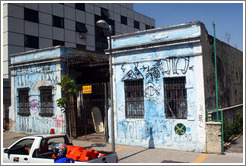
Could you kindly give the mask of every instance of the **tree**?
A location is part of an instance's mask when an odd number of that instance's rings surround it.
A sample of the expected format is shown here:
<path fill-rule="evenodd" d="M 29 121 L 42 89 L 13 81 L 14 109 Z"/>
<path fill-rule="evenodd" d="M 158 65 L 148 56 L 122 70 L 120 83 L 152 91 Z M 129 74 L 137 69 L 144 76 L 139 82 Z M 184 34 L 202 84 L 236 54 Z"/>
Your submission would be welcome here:
<path fill-rule="evenodd" d="M 63 76 L 61 82 L 58 83 L 59 87 L 60 85 L 63 93 L 63 96 L 61 98 L 57 99 L 57 105 L 66 116 L 66 122 L 69 122 L 69 133 L 71 137 L 71 133 L 70 110 L 69 101 L 69 97 L 75 95 L 77 92 L 77 88 L 74 80 L 70 78 L 68 74 L 67 74 Z"/>

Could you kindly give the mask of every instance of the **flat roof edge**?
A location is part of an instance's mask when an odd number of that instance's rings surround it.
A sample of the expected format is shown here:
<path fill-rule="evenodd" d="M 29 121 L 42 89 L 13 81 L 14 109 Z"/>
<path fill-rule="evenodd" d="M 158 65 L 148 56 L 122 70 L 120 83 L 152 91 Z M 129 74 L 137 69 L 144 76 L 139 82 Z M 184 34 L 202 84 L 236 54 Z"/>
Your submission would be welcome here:
<path fill-rule="evenodd" d="M 177 27 L 182 27 L 190 25 L 199 25 L 204 24 L 200 21 L 195 21 L 191 22 L 179 24 L 168 26 L 157 28 L 145 30 L 142 30 L 134 32 L 128 33 L 117 35 L 112 36 L 112 39 L 123 37 L 125 37 L 142 33 L 149 32 L 153 32 L 161 30 L 170 29 L 179 28 Z"/>
<path fill-rule="evenodd" d="M 37 49 L 29 50 L 31 51 L 26 51 L 18 53 L 10 54 L 9 57 L 21 55 L 33 53 L 38 52 L 49 50 L 53 49 L 62 48 L 66 48 L 68 47 L 60 46 L 52 46 L 54 47 L 49 47 Z"/>

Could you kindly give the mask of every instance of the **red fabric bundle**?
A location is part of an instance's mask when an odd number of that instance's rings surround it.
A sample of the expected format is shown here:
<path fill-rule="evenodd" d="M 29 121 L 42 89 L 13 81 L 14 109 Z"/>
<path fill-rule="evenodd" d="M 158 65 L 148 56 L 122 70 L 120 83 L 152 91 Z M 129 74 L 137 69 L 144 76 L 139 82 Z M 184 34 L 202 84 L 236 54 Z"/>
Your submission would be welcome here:
<path fill-rule="evenodd" d="M 94 159 L 100 157 L 104 156 L 106 155 L 104 154 L 100 154 L 100 156 L 99 155 L 98 151 L 94 150 L 95 149 L 90 149 L 86 150 L 82 147 L 77 146 L 67 145 L 67 154 L 66 156 L 67 158 L 71 158 L 76 161 L 86 161 Z"/>

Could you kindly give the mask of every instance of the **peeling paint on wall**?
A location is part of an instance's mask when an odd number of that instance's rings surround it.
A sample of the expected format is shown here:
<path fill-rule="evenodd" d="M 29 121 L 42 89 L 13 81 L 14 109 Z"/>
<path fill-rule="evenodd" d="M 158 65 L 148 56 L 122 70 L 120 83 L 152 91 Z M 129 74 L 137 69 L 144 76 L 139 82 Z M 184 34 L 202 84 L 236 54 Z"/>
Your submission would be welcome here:
<path fill-rule="evenodd" d="M 31 66 L 17 68 L 15 71 L 15 88 L 21 88 L 28 87 L 30 88 L 29 95 L 30 107 L 30 111 L 31 115 L 28 117 L 23 117 L 18 115 L 18 96 L 17 94 L 15 99 L 16 103 L 16 112 L 17 122 L 16 126 L 17 126 L 16 131 L 22 131 L 38 133 L 49 133 L 50 129 L 53 128 L 58 129 L 65 125 L 65 121 L 61 114 L 57 116 L 57 108 L 55 104 L 53 107 L 54 117 L 40 117 L 39 112 L 40 114 L 40 95 L 39 86 L 53 86 L 52 94 L 53 92 L 53 101 L 56 101 L 56 93 L 57 79 L 60 75 L 59 71 L 57 71 L 55 63 L 49 63 L 44 65 L 29 65 Z M 16 89 L 15 93 L 18 94 Z"/>
<path fill-rule="evenodd" d="M 61 95 L 60 88 L 57 84 L 61 77 L 61 66 L 63 63 L 52 61 L 45 63 L 39 63 L 38 61 L 35 63 L 28 63 L 28 65 L 22 66 L 17 66 L 12 69 L 12 79 L 14 83 L 12 90 L 12 96 L 14 112 L 15 119 L 15 125 L 12 130 L 16 132 L 46 133 L 49 133 L 51 128 L 55 129 L 56 133 L 65 133 L 65 118 L 62 112 L 57 108 L 56 101 Z M 19 63 L 28 61 L 32 62 L 32 60 L 35 56 L 39 56 L 36 60 L 42 60 L 42 58 L 46 58 L 59 57 L 59 49 L 49 50 L 50 49 L 36 53 L 35 51 L 32 53 L 22 54 L 11 57 L 12 63 L 18 62 Z M 47 86 L 52 87 L 52 96 L 53 104 L 51 104 L 53 116 L 41 114 L 41 110 L 40 87 L 42 86 Z M 23 115 L 19 115 L 18 102 L 19 101 L 18 94 L 18 90 L 16 90 L 22 88 L 29 88 L 28 97 L 29 95 L 29 105 L 30 115 L 25 116 Z"/>
<path fill-rule="evenodd" d="M 205 103 L 197 103 L 204 100 L 197 100 L 197 96 L 204 93 L 203 89 L 197 89 L 196 81 L 203 82 L 203 77 L 198 77 L 202 71 L 200 68 L 200 61 L 196 62 L 194 61 L 195 57 L 197 60 L 202 58 L 195 55 L 199 46 L 198 44 L 194 45 L 190 43 L 187 43 L 182 45 L 136 50 L 125 52 L 116 53 L 114 60 L 114 69 L 116 100 L 116 122 L 117 126 L 116 131 L 117 135 L 116 140 L 117 143 L 142 146 L 152 148 L 162 148 L 195 151 L 202 152 L 205 148 L 205 143 L 203 139 L 198 139 L 204 137 L 205 131 L 205 112 L 202 105 L 200 105 Z M 185 86 L 187 93 L 187 119 L 175 119 L 167 118 L 165 114 L 164 78 L 171 78 L 173 77 L 185 77 L 186 82 Z M 137 80 L 139 79 L 143 80 L 144 106 L 144 118 L 126 118 L 125 96 L 124 85 L 124 81 L 129 80 Z M 197 34 L 197 26 L 190 28 L 181 30 L 175 29 L 165 32 L 158 31 L 145 33 L 144 31 L 142 37 L 140 33 L 137 36 L 131 35 L 120 37 L 116 37 L 114 40 L 114 48 L 122 47 L 124 40 L 124 45 L 135 45 L 135 42 L 150 41 L 157 41 L 161 36 L 165 35 L 166 37 L 160 40 L 166 40 L 166 38 L 175 38 L 174 32 L 184 32 L 184 34 L 180 34 L 180 36 L 192 33 Z"/>
<path fill-rule="evenodd" d="M 117 85 L 116 83 L 117 92 L 119 92 L 117 96 L 117 104 L 121 104 L 117 112 L 118 125 L 117 132 L 118 136 L 117 140 L 122 143 L 123 142 L 132 144 L 136 144 L 142 142 L 144 146 L 148 146 L 149 142 L 151 142 L 151 147 L 163 147 L 168 146 L 169 148 L 171 142 L 175 142 L 179 144 L 183 144 L 185 142 L 198 142 L 197 137 L 193 138 L 193 134 L 196 134 L 196 130 L 193 129 L 194 133 L 190 133 L 191 129 L 187 130 L 187 132 L 182 135 L 177 135 L 174 130 L 174 121 L 181 121 L 178 119 L 166 119 L 164 111 L 164 95 L 163 78 L 166 76 L 187 76 L 187 82 L 192 82 L 188 76 L 191 76 L 194 71 L 193 65 L 191 62 L 192 57 L 178 58 L 174 58 L 170 57 L 163 60 L 156 61 L 152 61 L 141 63 L 136 63 L 120 65 L 116 66 L 116 70 L 117 74 L 116 79 Z M 144 79 L 144 86 L 145 108 L 145 119 L 125 119 L 125 113 L 124 96 L 121 94 L 124 94 L 124 80 L 127 80 Z M 196 115 L 201 118 L 197 118 L 193 123 L 198 123 L 198 119 L 202 126 L 204 121 L 203 116 Z M 190 95 L 195 93 L 194 89 L 188 92 Z M 195 105 L 195 103 L 190 104 L 188 100 L 188 105 Z M 190 115 L 191 113 L 189 110 L 188 112 Z M 192 109 L 190 107 L 188 110 Z"/>

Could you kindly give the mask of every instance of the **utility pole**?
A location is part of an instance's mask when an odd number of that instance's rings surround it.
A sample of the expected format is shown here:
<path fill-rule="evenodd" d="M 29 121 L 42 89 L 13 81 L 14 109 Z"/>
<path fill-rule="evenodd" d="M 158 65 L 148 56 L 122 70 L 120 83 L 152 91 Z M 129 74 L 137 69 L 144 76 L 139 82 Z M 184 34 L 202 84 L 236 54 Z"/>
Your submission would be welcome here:
<path fill-rule="evenodd" d="M 217 123 L 219 120 L 219 115 L 218 100 L 218 88 L 217 83 L 218 85 L 217 76 L 217 62 L 216 47 L 216 40 L 215 25 L 213 21 L 214 37 L 214 54 L 215 70 L 215 85 L 216 101 L 216 107 Z M 221 121 L 220 119 L 221 123 L 221 143 L 222 153 L 224 153 L 224 134 L 223 119 L 223 112 L 221 109 Z"/>

